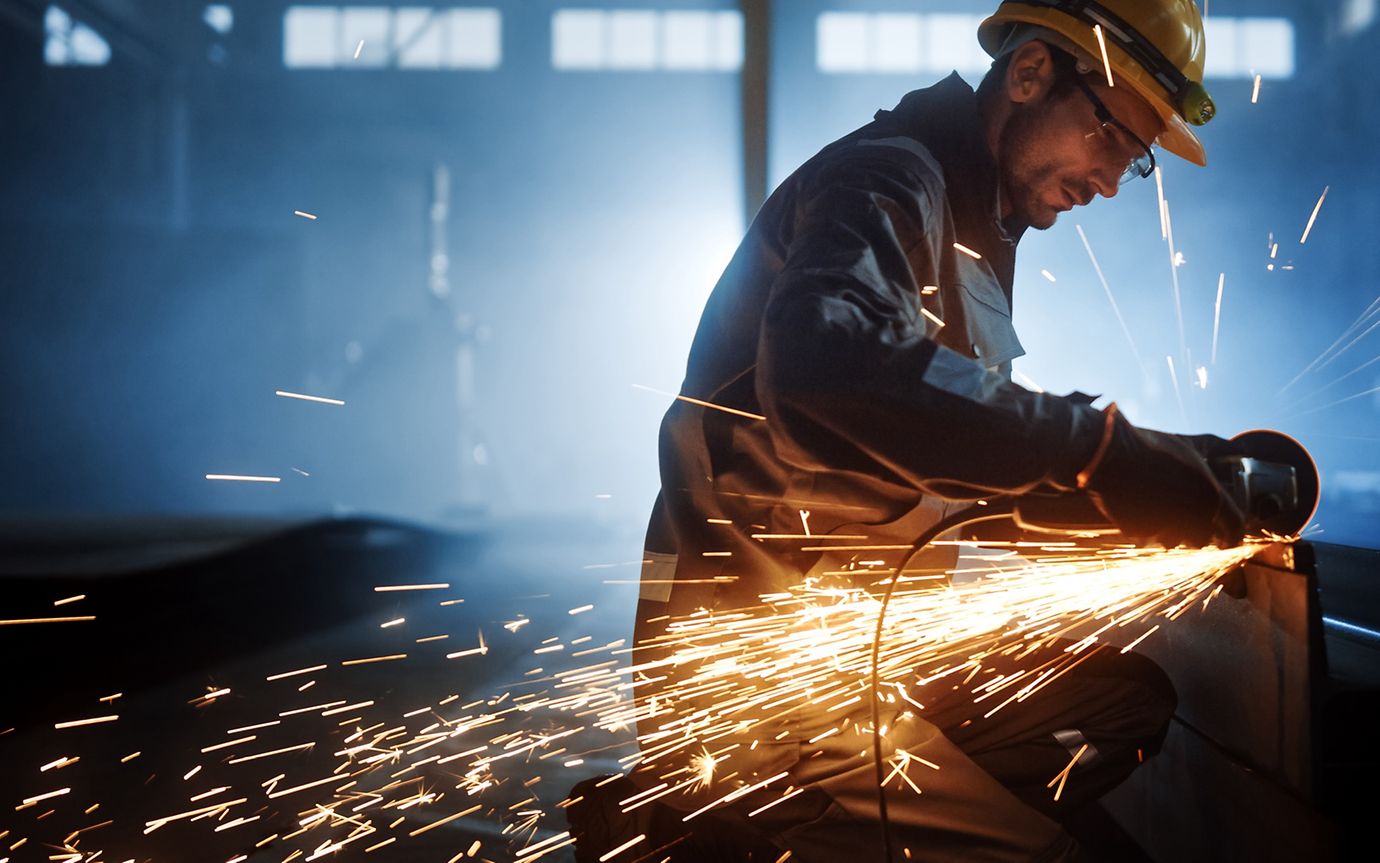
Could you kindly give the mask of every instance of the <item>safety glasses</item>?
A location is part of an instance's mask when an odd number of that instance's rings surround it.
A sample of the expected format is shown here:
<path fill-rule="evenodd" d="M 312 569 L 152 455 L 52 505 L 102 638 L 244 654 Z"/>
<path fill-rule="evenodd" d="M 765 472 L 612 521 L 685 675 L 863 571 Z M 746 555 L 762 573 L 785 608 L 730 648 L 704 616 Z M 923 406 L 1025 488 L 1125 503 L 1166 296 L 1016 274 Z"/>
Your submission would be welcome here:
<path fill-rule="evenodd" d="M 1156 161 L 1152 149 L 1124 124 L 1115 117 L 1085 81 L 1082 75 L 1075 74 L 1073 78 L 1078 87 L 1093 106 L 1095 116 L 1100 124 L 1098 134 L 1109 143 L 1115 141 L 1117 132 L 1138 149 L 1139 153 L 1131 158 L 1118 180 L 1118 185 L 1124 185 L 1132 180 L 1149 177 L 1156 169 Z"/>

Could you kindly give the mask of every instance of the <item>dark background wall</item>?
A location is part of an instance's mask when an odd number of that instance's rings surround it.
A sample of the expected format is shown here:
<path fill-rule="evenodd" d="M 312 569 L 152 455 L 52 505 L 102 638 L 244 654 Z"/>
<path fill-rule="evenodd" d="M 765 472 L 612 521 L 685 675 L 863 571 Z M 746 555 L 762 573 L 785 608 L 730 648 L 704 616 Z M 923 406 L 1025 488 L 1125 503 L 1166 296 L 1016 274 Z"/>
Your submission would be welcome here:
<path fill-rule="evenodd" d="M 676 391 L 699 309 L 744 226 L 741 80 L 737 71 L 574 71 L 552 68 L 552 12 L 573 5 L 552 0 L 493 0 L 502 17 L 502 61 L 495 70 L 285 69 L 282 2 L 232 3 L 234 29 L 221 35 L 202 22 L 203 4 L 86 0 L 59 5 L 110 43 L 110 62 L 92 67 L 44 65 L 46 2 L 0 0 L 0 256 L 0 517 L 165 513 L 304 513 L 360 510 L 435 520 L 476 509 L 503 516 L 561 512 L 637 524 L 655 492 L 655 429 L 666 400 L 632 385 Z M 1375 395 L 1326 406 L 1380 384 L 1380 363 L 1336 381 L 1377 354 L 1377 336 L 1279 393 L 1377 297 L 1377 213 L 1375 25 L 1342 32 L 1367 3 L 1216 0 L 1211 15 L 1287 17 L 1296 27 L 1295 75 L 1266 81 L 1254 106 L 1249 76 L 1209 81 L 1222 115 L 1205 133 L 1212 167 L 1201 171 L 1165 155 L 1163 180 L 1176 234 L 1186 342 L 1210 383 L 1198 389 L 1181 367 L 1181 410 L 1164 359 L 1179 354 L 1168 248 L 1161 237 L 1155 183 L 1143 182 L 1024 241 L 1015 314 L 1029 355 L 1016 368 L 1044 388 L 1106 393 L 1142 423 L 1178 431 L 1279 427 L 1301 436 L 1320 458 L 1328 495 L 1319 518 L 1330 540 L 1380 544 L 1380 463 Z M 816 58 L 818 15 L 835 10 L 981 14 L 994 4 L 781 0 L 771 5 L 768 173 L 774 183 L 828 141 L 940 76 L 930 73 L 821 73 Z M 433 179 L 438 164 L 451 173 L 447 299 L 429 292 Z M 454 359 L 461 333 L 474 344 L 475 407 L 461 422 Z M 1140 360 L 1130 350 L 1073 225 L 1082 224 L 1131 330 Z M 600 9 L 737 9 L 736 2 L 602 2 Z M 283 476 L 278 486 L 209 483 L 203 475 L 216 472 Z M 277 388 L 344 398 L 343 409 L 275 398 Z M 1217 363 L 1209 362 L 1215 293 L 1226 273 Z M 1297 240 L 1324 185 L 1331 189 L 1306 247 Z"/>

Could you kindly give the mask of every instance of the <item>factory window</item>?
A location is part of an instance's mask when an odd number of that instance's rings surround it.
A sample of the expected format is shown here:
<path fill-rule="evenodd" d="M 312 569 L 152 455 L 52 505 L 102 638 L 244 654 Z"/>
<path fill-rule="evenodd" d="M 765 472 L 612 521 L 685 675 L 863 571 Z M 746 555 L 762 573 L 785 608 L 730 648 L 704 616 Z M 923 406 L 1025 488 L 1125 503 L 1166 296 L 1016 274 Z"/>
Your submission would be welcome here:
<path fill-rule="evenodd" d="M 1377 14 L 1377 0 L 1345 0 L 1342 7 L 1340 21 L 1341 32 L 1346 35 L 1355 35 L 1369 28 L 1375 21 Z"/>
<path fill-rule="evenodd" d="M 284 65 L 294 68 L 495 69 L 502 63 L 501 13 L 495 8 L 364 7 L 292 6 L 284 14 Z"/>
<path fill-rule="evenodd" d="M 991 61 L 976 41 L 976 33 L 983 16 L 945 14 L 824 12 L 816 20 L 816 58 L 819 71 L 834 74 L 941 74 L 955 70 L 963 74 L 980 75 L 988 69 Z M 1291 22 L 1281 18 L 1227 18 L 1214 16 L 1207 19 L 1208 62 L 1205 76 L 1209 78 L 1250 78 L 1259 73 L 1263 78 L 1288 78 L 1294 74 L 1294 30 Z"/>
<path fill-rule="evenodd" d="M 967 74 L 984 72 L 992 63 L 976 41 L 976 32 L 983 16 L 955 14 L 875 13 L 851 13 L 830 12 L 819 15 L 816 24 L 816 57 L 819 70 L 828 73 L 941 73 L 955 70 Z"/>
<path fill-rule="evenodd" d="M 1213 16 L 1206 20 L 1208 52 L 1205 74 L 1207 78 L 1253 78 L 1257 73 L 1266 79 L 1286 79 L 1294 75 L 1294 29 L 1290 20 L 1279 18 L 1222 18 Z"/>
<path fill-rule="evenodd" d="M 217 33 L 227 36 L 233 29 L 234 18 L 233 9 L 225 4 L 210 4 L 204 8 L 202 17 L 205 24 Z"/>
<path fill-rule="evenodd" d="M 99 66 L 108 64 L 111 54 L 108 43 L 95 31 L 88 26 L 73 19 L 67 12 L 55 5 L 49 5 L 45 13 L 44 20 L 45 35 L 44 62 L 51 66 Z"/>
<path fill-rule="evenodd" d="M 552 65 L 559 70 L 609 70 L 736 71 L 742 66 L 743 30 L 741 13 L 734 11 L 681 10 L 677 11 L 567 9 L 554 12 L 552 20 Z"/>

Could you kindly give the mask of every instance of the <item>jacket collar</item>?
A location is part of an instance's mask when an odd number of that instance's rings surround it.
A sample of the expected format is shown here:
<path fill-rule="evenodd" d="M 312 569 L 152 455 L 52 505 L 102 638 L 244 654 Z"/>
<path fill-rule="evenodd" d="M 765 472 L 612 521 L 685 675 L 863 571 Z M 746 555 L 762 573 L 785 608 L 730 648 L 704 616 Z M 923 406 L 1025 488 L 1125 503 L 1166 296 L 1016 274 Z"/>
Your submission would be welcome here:
<path fill-rule="evenodd" d="M 1028 226 L 1001 219 L 1000 171 L 990 151 L 974 89 L 955 72 L 933 86 L 908 93 L 893 110 L 877 112 L 874 127 L 913 138 L 926 145 L 944 170 L 951 208 L 960 224 L 981 228 L 991 235 L 983 238 L 1015 246 Z"/>

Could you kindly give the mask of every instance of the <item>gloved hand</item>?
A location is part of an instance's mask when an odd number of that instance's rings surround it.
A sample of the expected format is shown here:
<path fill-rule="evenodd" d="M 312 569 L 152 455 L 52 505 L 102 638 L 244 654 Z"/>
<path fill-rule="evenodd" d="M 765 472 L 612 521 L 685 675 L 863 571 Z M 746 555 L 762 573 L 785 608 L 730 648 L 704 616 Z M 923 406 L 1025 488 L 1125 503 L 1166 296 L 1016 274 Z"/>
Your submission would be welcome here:
<path fill-rule="evenodd" d="M 1231 442 L 1209 435 L 1181 436 L 1134 427 L 1113 405 L 1106 410 L 1108 429 L 1099 453 L 1079 480 L 1102 512 L 1125 536 L 1139 542 L 1158 543 L 1169 549 L 1179 545 L 1231 547 L 1241 543 L 1246 519 L 1228 492 L 1215 478 L 1205 458 L 1233 454 Z"/>

